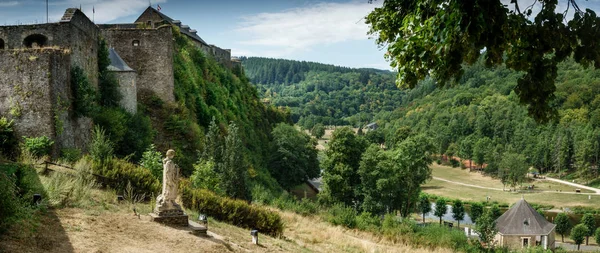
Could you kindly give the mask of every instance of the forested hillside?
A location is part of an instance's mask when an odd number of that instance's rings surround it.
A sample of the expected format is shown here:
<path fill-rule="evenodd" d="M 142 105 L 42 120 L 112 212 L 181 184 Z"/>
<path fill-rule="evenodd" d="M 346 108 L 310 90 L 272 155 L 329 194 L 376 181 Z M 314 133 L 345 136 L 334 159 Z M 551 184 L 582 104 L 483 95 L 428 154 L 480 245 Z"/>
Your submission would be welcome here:
<path fill-rule="evenodd" d="M 512 91 L 518 78 L 523 74 L 505 68 L 489 69 L 484 67 L 482 61 L 468 68 L 456 87 L 444 89 L 436 89 L 436 84 L 431 80 L 426 80 L 408 94 L 397 109 L 393 111 L 379 113 L 375 118 L 383 127 L 389 147 L 395 145 L 389 140 L 396 139 L 400 135 L 425 133 L 433 138 L 436 145 L 437 153 L 458 156 L 471 159 L 478 164 L 487 164 L 486 172 L 503 178 L 513 173 L 509 168 L 519 167 L 515 163 L 531 165 L 543 172 L 576 172 L 579 176 L 590 179 L 596 178 L 598 174 L 597 165 L 600 153 L 600 71 L 592 69 L 585 69 L 571 60 L 559 65 L 556 96 L 551 105 L 559 110 L 555 121 L 545 124 L 538 124 L 528 115 L 526 107 L 520 105 L 518 96 Z"/>
<path fill-rule="evenodd" d="M 293 121 L 297 122 L 305 128 L 310 128 L 317 123 L 328 125 L 351 125 L 360 126 L 371 120 L 374 114 L 383 111 L 390 111 L 398 107 L 402 101 L 403 92 L 398 89 L 395 84 L 395 76 L 392 72 L 374 69 L 356 69 L 310 62 L 254 57 L 246 58 L 241 58 L 246 74 L 256 86 L 261 96 L 275 106 L 286 106 L 290 108 Z"/>

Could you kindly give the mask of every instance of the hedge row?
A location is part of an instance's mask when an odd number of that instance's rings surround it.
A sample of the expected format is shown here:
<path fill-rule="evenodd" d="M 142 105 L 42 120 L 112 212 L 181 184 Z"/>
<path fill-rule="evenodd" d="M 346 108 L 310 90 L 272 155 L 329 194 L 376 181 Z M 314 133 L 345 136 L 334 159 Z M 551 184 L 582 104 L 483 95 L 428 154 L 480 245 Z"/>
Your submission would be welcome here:
<path fill-rule="evenodd" d="M 130 183 L 135 194 L 139 196 L 145 195 L 145 197 L 150 197 L 153 193 L 154 197 L 160 194 L 161 186 L 159 181 L 154 177 L 150 171 L 141 167 L 123 160 L 115 158 L 109 159 L 102 162 L 93 162 L 93 171 L 101 176 L 105 177 L 104 181 L 103 183 L 120 192 L 125 192 L 128 183 Z"/>
<path fill-rule="evenodd" d="M 182 180 L 180 186 L 182 200 L 184 207 L 194 210 L 212 217 L 218 220 L 229 223 L 236 226 L 253 229 L 257 229 L 259 232 L 274 236 L 280 236 L 283 232 L 283 223 L 281 217 L 277 213 L 268 210 L 262 207 L 251 205 L 244 201 L 221 197 L 210 191 L 202 189 L 193 189 L 189 181 Z"/>

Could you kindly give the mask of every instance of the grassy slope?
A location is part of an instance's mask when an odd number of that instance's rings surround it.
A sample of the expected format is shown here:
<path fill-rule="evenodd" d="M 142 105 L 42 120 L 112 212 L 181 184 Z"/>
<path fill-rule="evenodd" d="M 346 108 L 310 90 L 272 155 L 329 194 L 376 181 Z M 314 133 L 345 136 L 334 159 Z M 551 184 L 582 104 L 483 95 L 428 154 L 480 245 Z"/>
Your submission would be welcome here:
<path fill-rule="evenodd" d="M 418 249 L 399 242 L 395 243 L 382 239 L 370 233 L 351 230 L 331 225 L 315 217 L 305 217 L 292 213 L 279 211 L 286 224 L 283 238 L 276 238 L 260 234 L 259 240 L 260 245 L 251 244 L 248 230 L 214 220 L 209 217 L 209 231 L 212 237 L 202 238 L 189 234 L 187 229 L 164 226 L 150 221 L 147 215 L 152 209 L 152 203 L 138 203 L 132 204 L 125 201 L 118 204 L 115 192 L 93 189 L 89 201 L 82 201 L 77 207 L 63 208 L 51 208 L 41 212 L 36 217 L 38 224 L 29 230 L 16 225 L 4 236 L 0 238 L 0 252 L 173 252 L 380 252 L 452 252 L 444 249 Z M 41 184 L 46 184 L 50 178 L 40 175 Z M 142 215 L 138 218 L 133 212 L 134 207 Z M 196 213 L 188 212 L 190 217 L 197 217 Z"/>

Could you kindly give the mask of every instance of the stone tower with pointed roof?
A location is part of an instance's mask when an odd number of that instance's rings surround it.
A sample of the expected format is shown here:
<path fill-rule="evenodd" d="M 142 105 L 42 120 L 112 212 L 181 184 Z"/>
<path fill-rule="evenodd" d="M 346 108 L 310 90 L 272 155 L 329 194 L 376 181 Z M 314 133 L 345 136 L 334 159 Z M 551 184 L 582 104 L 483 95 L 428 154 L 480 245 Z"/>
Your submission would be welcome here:
<path fill-rule="evenodd" d="M 498 233 L 495 238 L 497 244 L 514 249 L 519 249 L 529 247 L 541 246 L 545 249 L 555 249 L 555 235 L 554 230 L 556 225 L 548 221 L 523 199 L 516 203 L 506 212 L 496 220 L 496 226 Z"/>
<path fill-rule="evenodd" d="M 111 64 L 108 67 L 108 71 L 113 72 L 118 82 L 119 91 L 122 96 L 118 104 L 131 114 L 135 114 L 137 111 L 137 88 L 136 84 L 137 74 L 135 70 L 128 66 L 125 62 L 119 55 L 115 49 L 111 47 L 109 50 L 109 56 Z"/>

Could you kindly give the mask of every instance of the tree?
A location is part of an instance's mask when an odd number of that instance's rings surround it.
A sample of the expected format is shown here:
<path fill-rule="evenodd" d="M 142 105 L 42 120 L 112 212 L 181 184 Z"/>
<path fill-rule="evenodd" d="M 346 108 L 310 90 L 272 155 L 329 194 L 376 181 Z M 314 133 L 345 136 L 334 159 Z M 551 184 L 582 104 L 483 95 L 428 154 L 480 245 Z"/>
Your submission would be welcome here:
<path fill-rule="evenodd" d="M 572 20 L 565 22 L 565 12 L 556 10 L 558 1 L 538 1 L 522 10 L 518 1 L 511 1 L 511 7 L 505 6 L 502 0 L 466 2 L 456 0 L 446 1 L 442 0 L 424 1 L 385 0 L 382 7 L 376 9 L 366 17 L 366 23 L 370 25 L 369 34 L 377 36 L 377 44 L 387 47 L 386 58 L 391 61 L 391 66 L 398 69 L 398 84 L 412 88 L 417 86 L 418 81 L 430 76 L 441 86 L 460 79 L 465 72 L 464 65 L 473 65 L 483 53 L 486 66 L 500 66 L 504 64 L 507 68 L 526 73 L 517 80 L 514 90 L 521 103 L 528 105 L 529 114 L 539 121 L 545 121 L 556 116 L 555 108 L 551 107 L 549 102 L 553 100 L 558 63 L 565 61 L 572 55 L 575 61 L 584 65 L 593 65 L 600 68 L 600 60 L 596 59 L 600 49 L 594 42 L 600 32 L 594 28 L 600 23 L 600 18 L 590 9 L 583 11 L 577 6 L 576 1 L 567 1 L 567 10 L 575 12 Z"/>
<path fill-rule="evenodd" d="M 585 238 L 589 232 L 587 227 L 583 224 L 578 224 L 571 230 L 570 237 L 574 242 L 577 246 L 577 250 L 579 251 L 580 250 L 580 246 L 583 242 Z"/>
<path fill-rule="evenodd" d="M 458 222 L 457 227 L 460 228 L 460 220 L 461 222 L 464 218 L 465 214 L 465 210 L 463 204 L 461 200 L 455 200 L 452 207 L 453 218 Z"/>
<path fill-rule="evenodd" d="M 431 211 L 431 204 L 428 197 L 425 195 L 421 195 L 418 206 L 419 207 L 419 211 L 422 213 L 423 219 L 423 223 L 425 223 L 425 215 Z"/>
<path fill-rule="evenodd" d="M 194 178 L 202 180 L 196 180 L 195 185 L 200 186 L 210 185 L 209 189 L 222 191 L 224 195 L 232 198 L 248 200 L 250 197 L 250 192 L 248 188 L 248 168 L 244 156 L 242 143 L 239 135 L 238 128 L 232 121 L 226 129 L 228 133 L 224 136 L 221 135 L 221 131 L 217 124 L 215 119 L 213 118 L 209 126 L 205 139 L 205 147 L 200 158 L 194 166 L 196 177 Z M 200 179 L 201 176 L 211 174 L 211 170 L 218 176 L 218 179 Z"/>
<path fill-rule="evenodd" d="M 279 123 L 272 131 L 273 140 L 271 143 L 271 150 L 269 160 L 269 170 L 273 176 L 280 184 L 283 188 L 288 190 L 297 185 L 301 184 L 307 180 L 319 177 L 320 173 L 319 164 L 317 158 L 316 141 L 306 134 L 297 130 L 293 126 L 283 123 Z"/>
<path fill-rule="evenodd" d="M 442 217 L 446 214 L 447 210 L 447 208 L 446 201 L 443 199 L 438 199 L 435 204 L 435 208 L 434 215 L 440 218 L 440 226 L 442 223 Z"/>
<path fill-rule="evenodd" d="M 587 229 L 586 238 L 586 245 L 588 245 L 589 240 L 589 236 L 593 236 L 596 229 L 595 219 L 593 215 L 588 213 L 585 213 L 581 220 L 581 224 L 585 225 Z"/>
<path fill-rule="evenodd" d="M 460 141 L 459 146 L 458 152 L 461 159 L 469 159 L 469 169 L 473 168 L 472 167 L 472 159 L 471 161 L 473 154 L 473 145 L 474 139 L 473 141 L 472 135 L 471 135 L 466 138 L 465 138 Z"/>
<path fill-rule="evenodd" d="M 484 243 L 488 247 L 492 246 L 491 244 L 497 232 L 496 223 L 492 213 L 490 211 L 486 212 L 480 217 L 476 221 L 475 230 L 479 233 L 479 237 L 482 243 Z"/>
<path fill-rule="evenodd" d="M 505 180 L 508 184 L 514 188 L 523 181 L 527 173 L 529 167 L 524 156 L 520 154 L 512 153 L 505 153 L 500 165 L 500 170 L 502 173 L 501 179 Z"/>
<path fill-rule="evenodd" d="M 431 171 L 430 166 L 432 162 L 431 156 L 433 148 L 429 139 L 422 135 L 418 135 L 407 139 L 398 146 L 396 150 L 386 152 L 380 149 L 378 145 L 372 144 L 363 154 L 358 174 L 360 175 L 361 183 L 359 188 L 363 197 L 363 208 L 371 212 L 377 213 L 385 211 L 388 212 L 400 211 L 401 217 L 408 217 L 419 201 L 419 195 L 421 192 L 421 185 L 431 178 Z"/>
<path fill-rule="evenodd" d="M 322 194 L 335 202 L 341 202 L 349 206 L 355 207 L 360 205 L 361 201 L 361 195 L 357 193 L 361 183 L 359 174 L 357 173 L 359 169 L 361 156 L 367 147 L 367 143 L 362 138 L 358 138 L 351 129 L 347 127 L 343 127 L 335 130 L 329 143 L 329 147 L 325 152 L 326 157 L 323 162 L 323 172 L 324 190 Z"/>
<path fill-rule="evenodd" d="M 494 204 L 489 210 L 490 213 L 492 218 L 495 220 L 499 218 L 502 214 L 502 213 L 498 205 Z"/>
<path fill-rule="evenodd" d="M 366 140 L 373 144 L 380 144 L 380 145 L 385 143 L 385 136 L 382 130 L 376 129 L 375 130 L 371 130 L 367 132 L 365 136 Z"/>
<path fill-rule="evenodd" d="M 483 165 L 486 161 L 486 156 L 490 151 L 491 141 L 488 137 L 484 137 L 477 140 L 477 141 L 473 147 L 473 160 L 474 160 L 476 164 L 480 165 L 481 168 L 483 168 Z"/>
<path fill-rule="evenodd" d="M 600 242 L 600 227 L 596 229 L 594 235 L 595 240 L 598 245 Z"/>
<path fill-rule="evenodd" d="M 319 123 L 316 123 L 311 130 L 311 136 L 312 134 L 315 138 L 320 139 L 324 136 L 325 132 L 325 128 L 323 124 Z"/>
<path fill-rule="evenodd" d="M 568 217 L 565 213 L 558 213 L 554 221 L 556 225 L 555 232 L 561 235 L 561 240 L 564 244 L 564 235 L 567 235 L 569 231 L 571 228 L 571 224 Z"/>
<path fill-rule="evenodd" d="M 477 202 L 476 202 L 471 205 L 471 209 L 470 216 L 472 221 L 475 222 L 476 222 L 478 218 L 482 215 L 484 211 L 484 207 L 481 203 Z"/>

